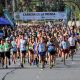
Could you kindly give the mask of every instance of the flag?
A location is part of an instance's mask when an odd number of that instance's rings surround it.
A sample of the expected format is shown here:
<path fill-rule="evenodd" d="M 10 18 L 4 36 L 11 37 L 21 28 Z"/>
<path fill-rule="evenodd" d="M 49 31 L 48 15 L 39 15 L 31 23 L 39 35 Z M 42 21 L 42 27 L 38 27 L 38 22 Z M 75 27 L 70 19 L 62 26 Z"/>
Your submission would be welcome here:
<path fill-rule="evenodd" d="M 4 10 L 4 15 L 6 19 L 10 22 L 11 26 L 14 27 L 15 25 L 13 19 L 7 9 Z"/>

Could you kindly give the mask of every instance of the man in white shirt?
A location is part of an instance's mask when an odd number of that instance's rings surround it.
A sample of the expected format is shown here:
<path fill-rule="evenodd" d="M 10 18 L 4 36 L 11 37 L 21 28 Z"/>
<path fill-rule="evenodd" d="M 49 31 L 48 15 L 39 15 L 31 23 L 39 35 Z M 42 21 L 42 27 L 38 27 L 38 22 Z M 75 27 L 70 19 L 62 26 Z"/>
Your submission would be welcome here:
<path fill-rule="evenodd" d="M 20 41 L 20 50 L 21 62 L 21 67 L 23 67 L 23 60 L 25 64 L 25 60 L 26 50 L 26 40 L 24 39 L 24 35 L 22 35 Z"/>
<path fill-rule="evenodd" d="M 75 49 L 75 45 L 76 41 L 73 35 L 71 35 L 71 38 L 70 36 L 68 40 L 70 44 L 70 49 Z"/>

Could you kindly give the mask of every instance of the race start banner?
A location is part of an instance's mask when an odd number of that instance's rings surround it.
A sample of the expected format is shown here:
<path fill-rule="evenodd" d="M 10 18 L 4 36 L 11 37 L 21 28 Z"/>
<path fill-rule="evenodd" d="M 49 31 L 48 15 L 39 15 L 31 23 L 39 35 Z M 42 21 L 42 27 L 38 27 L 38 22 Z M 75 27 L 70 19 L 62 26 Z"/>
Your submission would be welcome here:
<path fill-rule="evenodd" d="M 64 12 L 15 12 L 14 15 L 14 20 L 21 20 L 25 21 L 30 20 L 53 20 L 58 19 L 56 20 L 60 19 L 64 19 L 63 20 L 67 19 L 67 14 Z"/>

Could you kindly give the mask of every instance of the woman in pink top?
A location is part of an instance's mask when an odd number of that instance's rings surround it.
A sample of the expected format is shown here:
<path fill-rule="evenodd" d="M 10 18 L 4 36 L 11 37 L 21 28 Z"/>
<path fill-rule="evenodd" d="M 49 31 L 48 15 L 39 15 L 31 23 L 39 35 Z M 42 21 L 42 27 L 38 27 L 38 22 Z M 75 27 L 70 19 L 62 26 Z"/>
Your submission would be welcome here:
<path fill-rule="evenodd" d="M 21 35 L 17 36 L 16 40 L 17 46 L 17 56 L 19 59 L 20 53 L 20 47 L 19 49 L 20 43 L 20 36 Z"/>

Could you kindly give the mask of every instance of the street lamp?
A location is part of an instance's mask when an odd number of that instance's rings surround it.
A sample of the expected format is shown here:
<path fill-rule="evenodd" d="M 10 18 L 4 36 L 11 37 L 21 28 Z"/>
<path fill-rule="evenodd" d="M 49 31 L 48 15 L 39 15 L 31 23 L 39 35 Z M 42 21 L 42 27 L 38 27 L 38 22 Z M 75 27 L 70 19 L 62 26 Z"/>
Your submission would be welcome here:
<path fill-rule="evenodd" d="M 12 0 L 13 12 L 14 14 L 15 10 L 15 2 L 16 1 Z"/>
<path fill-rule="evenodd" d="M 58 0 L 57 1 L 57 12 L 58 10 Z"/>

